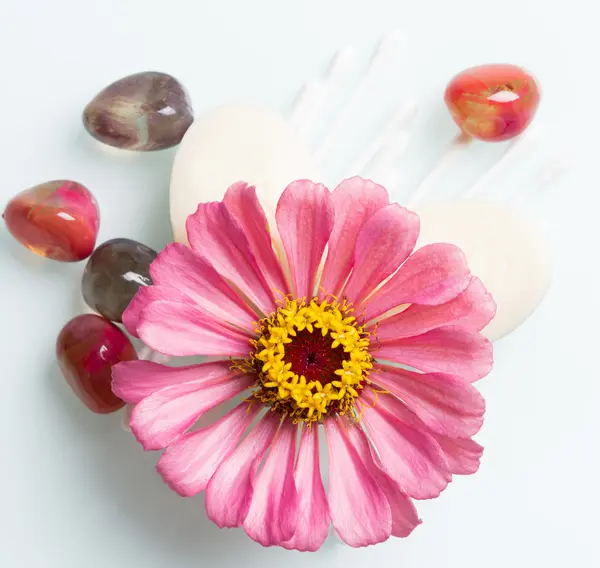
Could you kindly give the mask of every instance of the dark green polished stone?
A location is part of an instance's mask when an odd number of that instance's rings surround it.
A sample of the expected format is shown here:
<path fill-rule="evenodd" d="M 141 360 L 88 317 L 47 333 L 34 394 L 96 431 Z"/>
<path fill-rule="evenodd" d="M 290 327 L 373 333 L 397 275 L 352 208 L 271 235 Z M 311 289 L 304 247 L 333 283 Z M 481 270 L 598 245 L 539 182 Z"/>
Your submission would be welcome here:
<path fill-rule="evenodd" d="M 154 250 L 134 240 L 120 238 L 107 241 L 97 248 L 88 260 L 83 276 L 82 285 L 82 293 L 85 301 L 91 308 L 113 322 L 121 322 L 123 312 L 127 307 L 135 294 L 140 287 L 152 284 L 149 269 L 150 265 L 157 255 Z"/>

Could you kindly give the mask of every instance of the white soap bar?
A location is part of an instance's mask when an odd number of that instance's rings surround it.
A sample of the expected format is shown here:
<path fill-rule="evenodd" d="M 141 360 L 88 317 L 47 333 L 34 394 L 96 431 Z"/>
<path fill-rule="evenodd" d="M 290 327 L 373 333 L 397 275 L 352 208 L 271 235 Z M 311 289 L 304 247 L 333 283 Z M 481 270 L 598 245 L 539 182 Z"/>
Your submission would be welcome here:
<path fill-rule="evenodd" d="M 195 211 L 200 202 L 222 200 L 226 188 L 238 181 L 245 181 L 255 186 L 262 203 L 274 207 L 282 192 L 289 183 L 297 179 L 321 180 L 316 167 L 308 149 L 300 138 L 283 118 L 272 111 L 248 104 L 229 104 L 215 109 L 196 119 L 185 135 L 176 154 L 171 178 L 170 197 L 171 219 L 175 241 L 186 242 L 185 223 L 188 216 Z"/>
<path fill-rule="evenodd" d="M 550 285 L 552 270 L 551 258 L 545 241 L 529 220 L 514 210 L 504 205 L 488 201 L 461 200 L 449 202 L 430 204 L 415 208 L 421 219 L 421 232 L 417 247 L 436 242 L 449 242 L 457 245 L 465 252 L 472 272 L 482 280 L 496 301 L 498 310 L 495 318 L 483 331 L 490 340 L 496 340 L 515 329 L 532 314 L 545 295 Z"/>

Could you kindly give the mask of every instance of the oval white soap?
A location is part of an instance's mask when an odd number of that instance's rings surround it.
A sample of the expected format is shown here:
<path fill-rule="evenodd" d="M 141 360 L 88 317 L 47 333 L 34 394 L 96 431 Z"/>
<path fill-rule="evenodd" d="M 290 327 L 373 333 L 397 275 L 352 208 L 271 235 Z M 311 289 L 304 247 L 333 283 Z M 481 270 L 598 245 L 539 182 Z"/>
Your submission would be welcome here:
<path fill-rule="evenodd" d="M 242 180 L 256 186 L 259 197 L 263 204 L 274 206 L 282 192 L 289 183 L 297 179 L 311 179 L 318 181 L 320 177 L 310 153 L 303 141 L 280 115 L 269 110 L 251 104 L 229 104 L 214 109 L 196 119 L 186 133 L 179 147 L 174 161 L 170 190 L 170 209 L 174 240 L 187 243 L 185 228 L 186 218 L 196 210 L 200 202 L 221 200 L 226 189 L 233 183 Z"/>
<path fill-rule="evenodd" d="M 457 245 L 465 252 L 472 272 L 482 280 L 496 301 L 498 310 L 496 316 L 483 332 L 491 340 L 498 339 L 515 329 L 529 317 L 544 297 L 550 285 L 552 270 L 551 256 L 546 243 L 538 229 L 520 213 L 505 205 L 489 201 L 469 200 L 459 200 L 451 202 L 433 203 L 414 208 L 421 218 L 421 232 L 417 247 L 436 242 L 449 242 Z"/>

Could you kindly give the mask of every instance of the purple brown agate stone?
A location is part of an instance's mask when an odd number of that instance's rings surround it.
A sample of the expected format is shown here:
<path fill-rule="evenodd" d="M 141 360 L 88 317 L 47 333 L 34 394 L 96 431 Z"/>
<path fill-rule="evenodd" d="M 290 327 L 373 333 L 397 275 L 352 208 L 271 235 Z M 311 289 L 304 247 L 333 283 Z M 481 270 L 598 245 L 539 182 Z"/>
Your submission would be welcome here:
<path fill-rule="evenodd" d="M 83 120 L 85 128 L 94 138 L 108 145 L 121 149 L 144 151 L 160 150 L 177 145 L 193 121 L 193 112 L 189 98 L 183 86 L 172 76 L 158 72 L 142 72 L 121 79 L 113 83 L 100 92 L 84 109 Z"/>
<path fill-rule="evenodd" d="M 123 238 L 117 238 L 105 242 L 95 250 L 89 259 L 85 268 L 82 280 L 82 294 L 85 301 L 91 308 L 113 322 L 121 322 L 123 313 L 139 289 L 144 286 L 151 285 L 150 266 L 157 254 L 154 250 L 134 240 Z"/>

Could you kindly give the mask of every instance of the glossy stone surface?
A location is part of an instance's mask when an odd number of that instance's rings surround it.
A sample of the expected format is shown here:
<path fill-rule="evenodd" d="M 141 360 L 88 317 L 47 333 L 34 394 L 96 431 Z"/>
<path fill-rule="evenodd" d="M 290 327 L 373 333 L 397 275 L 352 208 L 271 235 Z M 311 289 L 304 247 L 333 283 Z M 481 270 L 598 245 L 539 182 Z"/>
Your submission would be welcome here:
<path fill-rule="evenodd" d="M 85 301 L 91 308 L 112 321 L 121 322 L 123 313 L 139 288 L 152 283 L 149 271 L 150 265 L 157 255 L 154 250 L 134 240 L 120 238 L 108 241 L 99 246 L 88 260 L 82 279 L 82 293 Z"/>
<path fill-rule="evenodd" d="M 111 146 L 122 149 L 148 151 L 164 149 L 178 144 L 193 121 L 193 113 L 190 100 L 183 86 L 172 76 L 158 72 L 144 72 L 128 76 L 113 83 L 100 92 L 84 109 L 83 120 L 86 130 L 96 139 Z"/>
<path fill-rule="evenodd" d="M 128 338 L 118 327 L 100 316 L 92 314 L 85 314 L 76 317 L 67 323 L 59 333 L 56 344 L 56 354 L 59 366 L 67 382 L 83 403 L 93 412 L 104 414 L 116 411 L 126 404 L 113 394 L 111 388 L 111 369 L 118 362 L 138 359 L 135 350 Z"/>
<path fill-rule="evenodd" d="M 99 227 L 99 210 L 95 199 L 89 190 L 77 182 L 65 180 L 58 180 L 41 184 L 17 194 L 8 204 L 3 214 L 3 218 L 9 231 L 22 244 L 37 254 L 55 260 L 69 262 L 79 261 L 88 257 L 94 249 Z"/>
<path fill-rule="evenodd" d="M 463 71 L 452 79 L 445 92 L 445 101 L 454 120 L 465 134 L 486 141 L 502 141 L 510 139 L 522 133 L 532 120 L 539 105 L 540 93 L 537 83 L 530 73 L 518 66 L 506 64 L 491 64 L 471 68 Z"/>

